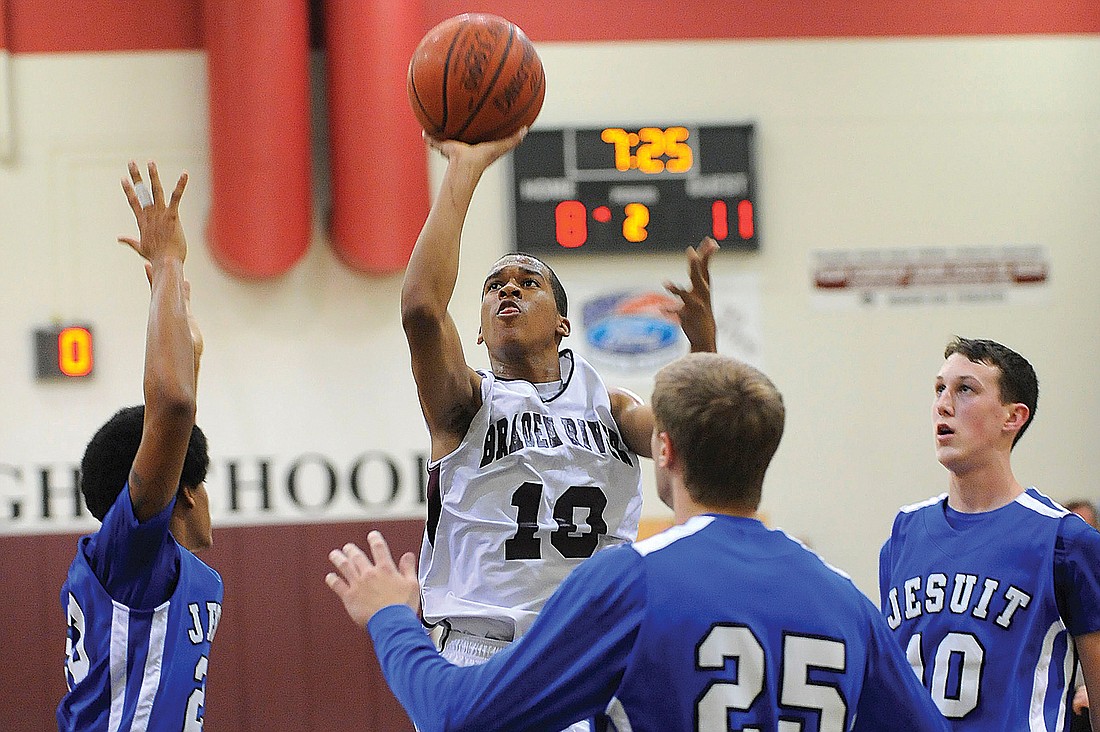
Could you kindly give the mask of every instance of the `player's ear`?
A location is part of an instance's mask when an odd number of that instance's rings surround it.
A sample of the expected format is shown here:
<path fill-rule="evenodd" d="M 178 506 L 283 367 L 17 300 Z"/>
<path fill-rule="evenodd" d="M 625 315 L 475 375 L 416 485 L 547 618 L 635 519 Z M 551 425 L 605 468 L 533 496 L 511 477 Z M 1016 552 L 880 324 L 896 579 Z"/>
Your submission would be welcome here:
<path fill-rule="evenodd" d="M 569 319 L 561 316 L 556 331 L 561 339 L 562 338 L 569 336 L 571 332 L 571 325 Z"/>
<path fill-rule="evenodd" d="M 195 504 L 195 499 L 194 495 L 195 487 L 184 484 L 181 484 L 177 493 L 177 504 L 181 503 L 188 508 L 193 508 Z"/>
<path fill-rule="evenodd" d="M 476 342 L 479 346 L 483 344 L 484 344 L 484 340 L 482 332 L 482 330 L 479 326 L 477 337 L 477 341 Z"/>
<path fill-rule="evenodd" d="M 1008 405 L 1009 410 L 1004 425 L 1005 431 L 1017 432 L 1025 425 L 1030 414 L 1029 408 L 1024 403 L 1015 403 Z"/>
<path fill-rule="evenodd" d="M 656 432 L 656 453 L 652 456 L 658 466 L 664 469 L 671 469 L 676 457 L 676 451 L 668 432 L 661 432 Z"/>

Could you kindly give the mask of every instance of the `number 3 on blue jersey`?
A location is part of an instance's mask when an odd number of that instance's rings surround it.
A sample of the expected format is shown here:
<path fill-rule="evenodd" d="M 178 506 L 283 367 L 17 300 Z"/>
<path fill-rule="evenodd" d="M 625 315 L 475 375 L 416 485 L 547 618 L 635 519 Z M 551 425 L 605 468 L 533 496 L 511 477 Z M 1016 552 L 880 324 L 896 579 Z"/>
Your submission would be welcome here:
<path fill-rule="evenodd" d="M 702 671 L 722 670 L 730 660 L 736 660 L 736 681 L 711 681 L 696 702 L 696 731 L 727 730 L 729 711 L 748 712 L 764 690 L 765 678 L 765 649 L 749 626 L 733 624 L 715 624 L 696 647 L 696 667 Z M 779 693 L 779 706 L 819 712 L 819 732 L 842 732 L 846 729 L 847 703 L 839 688 L 825 682 L 817 683 L 810 680 L 810 670 L 823 670 L 843 673 L 846 669 L 846 650 L 843 641 L 793 634 L 784 634 L 782 668 Z M 800 732 L 803 726 L 797 721 L 779 720 L 777 732 Z M 753 727 L 744 727 L 741 732 L 760 729 Z"/>
<path fill-rule="evenodd" d="M 607 534 L 608 528 L 602 516 L 608 502 L 601 489 L 595 486 L 570 486 L 557 500 L 553 508 L 553 518 L 558 527 L 550 535 L 551 543 L 564 558 L 587 558 L 595 552 L 601 536 Z M 505 559 L 540 559 L 542 555 L 542 544 L 537 534 L 539 527 L 539 508 L 542 502 L 543 484 L 525 481 L 512 495 L 511 504 L 517 508 L 517 529 L 515 534 L 505 542 Z M 586 509 L 588 531 L 580 533 L 577 514 L 578 509 Z"/>
<path fill-rule="evenodd" d="M 70 691 L 87 676 L 90 668 L 90 661 L 86 652 L 84 640 L 86 628 L 85 616 L 75 596 L 69 592 L 67 611 L 68 617 L 68 631 L 66 639 L 66 662 L 68 687 Z"/>

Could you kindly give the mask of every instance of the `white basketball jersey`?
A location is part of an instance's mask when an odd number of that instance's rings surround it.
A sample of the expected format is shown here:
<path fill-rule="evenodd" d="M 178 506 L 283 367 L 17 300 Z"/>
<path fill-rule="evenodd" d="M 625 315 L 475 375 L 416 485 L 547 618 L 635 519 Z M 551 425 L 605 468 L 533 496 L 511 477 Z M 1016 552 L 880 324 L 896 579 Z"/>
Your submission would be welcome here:
<path fill-rule="evenodd" d="M 565 349 L 560 353 L 562 388 L 544 399 L 528 381 L 500 379 L 490 372 L 482 372 L 482 404 L 459 448 L 429 466 L 428 518 L 419 564 L 424 620 L 433 625 L 443 621 L 467 632 L 511 641 L 527 630 L 549 596 L 576 565 L 602 548 L 635 540 L 641 507 L 641 474 L 638 456 L 626 447 L 613 418 L 609 395 L 600 377 L 584 359 Z"/>

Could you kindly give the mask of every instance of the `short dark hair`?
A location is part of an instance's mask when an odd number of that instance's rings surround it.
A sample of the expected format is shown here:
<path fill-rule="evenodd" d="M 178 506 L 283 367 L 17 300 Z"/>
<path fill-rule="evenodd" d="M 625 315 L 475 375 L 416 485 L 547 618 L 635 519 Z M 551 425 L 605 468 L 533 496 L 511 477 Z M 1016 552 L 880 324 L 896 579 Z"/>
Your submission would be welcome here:
<path fill-rule="evenodd" d="M 705 506 L 755 510 L 759 504 L 766 471 L 782 437 L 785 420 L 785 408 L 781 394 L 765 375 L 751 366 L 728 356 L 712 353 L 694 353 L 677 360 L 661 369 L 656 376 L 652 400 L 656 428 L 660 432 L 667 432 L 678 454 L 682 457 L 685 486 L 693 500 Z"/>
<path fill-rule="evenodd" d="M 563 317 L 568 317 L 568 300 L 566 292 L 560 280 L 552 268 L 542 260 L 530 254 L 516 251 L 502 256 L 501 259 L 508 257 L 524 257 L 532 260 L 536 262 L 546 269 L 550 283 L 552 292 L 558 313 Z"/>
<path fill-rule="evenodd" d="M 1080 515 L 1082 509 L 1087 509 L 1092 516 L 1092 520 L 1086 519 L 1086 523 L 1098 528 L 1096 523 L 1097 515 L 1097 506 L 1090 501 L 1085 499 L 1075 499 L 1064 503 L 1063 506 L 1067 510 Z M 1086 517 L 1082 516 L 1083 520 Z"/>
<path fill-rule="evenodd" d="M 1039 388 L 1036 374 L 1031 364 L 1020 354 L 997 342 L 985 339 L 970 339 L 957 336 L 945 346 L 944 359 L 956 353 L 975 363 L 982 363 L 997 368 L 1000 372 L 1000 396 L 1002 404 L 1021 403 L 1028 407 L 1029 413 L 1028 418 L 1017 433 L 1012 443 L 1013 448 L 1029 426 L 1036 413 Z"/>
<path fill-rule="evenodd" d="M 121 409 L 98 430 L 87 445 L 81 463 L 80 488 L 90 512 L 101 522 L 129 479 L 129 475 L 141 441 L 144 422 L 144 404 Z M 180 481 L 180 486 L 196 487 L 205 480 L 209 464 L 207 438 L 197 425 L 192 428 Z"/>

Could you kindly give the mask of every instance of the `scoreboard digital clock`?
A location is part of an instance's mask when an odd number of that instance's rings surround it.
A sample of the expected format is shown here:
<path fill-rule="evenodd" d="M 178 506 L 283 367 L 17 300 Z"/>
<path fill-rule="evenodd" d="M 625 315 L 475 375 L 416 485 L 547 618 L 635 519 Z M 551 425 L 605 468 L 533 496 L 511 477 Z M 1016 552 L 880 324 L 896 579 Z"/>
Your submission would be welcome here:
<path fill-rule="evenodd" d="M 536 255 L 677 252 L 709 235 L 725 247 L 746 250 L 759 249 L 755 204 L 755 174 L 752 124 L 700 126 L 672 124 L 667 126 L 533 129 L 512 153 L 514 249 Z"/>

